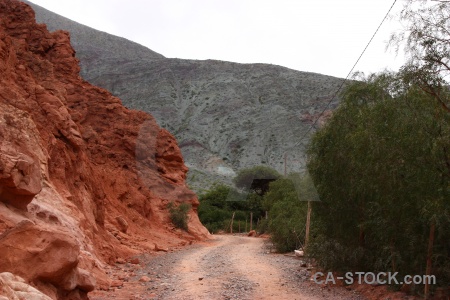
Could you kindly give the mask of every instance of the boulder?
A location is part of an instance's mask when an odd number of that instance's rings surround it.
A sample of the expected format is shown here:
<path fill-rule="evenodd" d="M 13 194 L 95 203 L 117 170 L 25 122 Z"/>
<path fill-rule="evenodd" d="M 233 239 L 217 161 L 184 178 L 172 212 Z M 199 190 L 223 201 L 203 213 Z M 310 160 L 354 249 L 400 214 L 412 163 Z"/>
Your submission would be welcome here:
<path fill-rule="evenodd" d="M 251 230 L 248 234 L 249 237 L 253 237 L 257 235 L 256 231 L 255 230 Z"/>
<path fill-rule="evenodd" d="M 129 226 L 126 220 L 121 216 L 117 216 L 116 219 L 118 226 L 118 228 L 121 232 L 126 233 L 128 229 L 128 225 Z"/>
<path fill-rule="evenodd" d="M 160 247 L 156 244 L 155 243 L 154 248 L 155 251 L 168 252 L 169 250 L 168 248 Z"/>
<path fill-rule="evenodd" d="M 36 225 L 30 221 L 22 221 L 15 227 L 3 233 L 0 237 L 0 252 L 2 255 L 0 262 L 0 272 L 10 272 L 31 281 L 37 281 L 49 282 L 57 286 L 62 285 L 66 275 L 76 268 L 80 252 L 80 248 L 76 240 L 63 232 L 59 232 L 55 230 L 49 230 Z"/>
<path fill-rule="evenodd" d="M 24 149 L 19 148 L 8 141 L 2 140 L 0 143 L 0 201 L 11 205 L 17 208 L 25 210 L 27 206 L 32 200 L 36 194 L 40 192 L 42 188 L 41 180 L 42 180 L 39 161 Z M 0 136 L 5 136 L 1 133 L 10 129 L 0 123 Z M 0 114 L 0 120 L 6 117 L 0 113 Z"/>
<path fill-rule="evenodd" d="M 24 279 L 9 272 L 0 273 L 0 300 L 6 299 L 7 300 L 19 300 L 23 299 L 32 300 L 52 300 L 52 299 L 26 283 Z"/>
<path fill-rule="evenodd" d="M 121 280 L 113 280 L 110 285 L 110 287 L 119 287 L 123 286 L 124 282 Z"/>
<path fill-rule="evenodd" d="M 94 290 L 96 285 L 96 281 L 94 277 L 86 270 L 80 268 L 72 269 L 72 272 L 65 276 L 65 278 L 62 284 L 63 289 L 67 291 L 71 291 L 77 289 L 79 289 L 87 293 Z"/>
<path fill-rule="evenodd" d="M 143 275 L 145 276 L 143 276 L 138 280 L 141 282 L 149 282 L 151 279 L 147 276 Z"/>

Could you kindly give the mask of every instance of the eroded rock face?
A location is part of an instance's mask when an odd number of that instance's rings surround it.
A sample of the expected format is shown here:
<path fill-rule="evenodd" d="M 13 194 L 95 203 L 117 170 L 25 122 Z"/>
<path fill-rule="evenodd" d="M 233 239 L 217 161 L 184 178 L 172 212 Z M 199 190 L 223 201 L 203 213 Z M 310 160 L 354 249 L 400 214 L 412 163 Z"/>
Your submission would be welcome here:
<path fill-rule="evenodd" d="M 54 299 L 87 299 L 87 293 L 97 287 L 108 288 L 110 281 L 103 268 L 105 263 L 111 263 L 142 251 L 154 251 L 154 243 L 170 248 L 181 245 L 187 241 L 208 237 L 208 232 L 199 221 L 196 213 L 197 197 L 185 184 L 187 170 L 174 136 L 159 127 L 153 117 L 145 113 L 126 109 L 118 99 L 105 90 L 91 85 L 80 78 L 78 63 L 67 32 L 59 31 L 50 34 L 44 25 L 36 25 L 31 7 L 15 0 L 0 0 L 0 254 L 0 272 L 9 272 L 20 277 Z M 174 230 L 169 220 L 167 204 L 171 202 L 187 202 L 193 205 L 189 225 L 190 233 Z"/>
<path fill-rule="evenodd" d="M 159 172 L 161 173 L 163 177 L 167 179 L 176 184 L 184 184 L 186 179 L 186 174 L 188 170 L 184 163 L 182 155 L 180 149 L 177 144 L 173 137 L 168 131 L 163 129 L 159 131 L 157 143 L 156 148 L 156 160 L 158 167 Z"/>
<path fill-rule="evenodd" d="M 41 145 L 32 138 L 26 136 L 29 134 L 33 134 L 37 135 L 37 131 L 28 115 L 16 109 L 12 106 L 0 103 L 0 138 L 3 140 L 0 144 L 0 201 L 4 202 L 21 209 L 25 209 L 34 196 L 40 192 L 42 188 L 42 177 L 38 155 L 42 155 L 39 150 L 34 154 L 34 149 L 39 149 Z M 28 130 L 25 133 L 24 129 Z"/>
<path fill-rule="evenodd" d="M 25 209 L 28 203 L 32 200 L 35 195 L 39 193 L 42 187 L 41 184 L 41 176 L 38 162 L 30 156 L 25 154 L 5 143 L 5 144 L 0 145 L 0 169 L 2 173 L 0 178 L 0 184 L 1 188 L 0 193 L 0 201 L 8 203 L 18 208 Z"/>

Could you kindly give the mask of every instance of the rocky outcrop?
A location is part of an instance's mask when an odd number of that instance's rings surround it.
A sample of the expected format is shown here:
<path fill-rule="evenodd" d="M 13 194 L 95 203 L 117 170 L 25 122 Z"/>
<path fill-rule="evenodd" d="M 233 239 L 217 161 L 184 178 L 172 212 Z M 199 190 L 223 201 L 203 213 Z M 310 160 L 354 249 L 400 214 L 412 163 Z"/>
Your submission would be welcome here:
<path fill-rule="evenodd" d="M 209 234 L 199 221 L 196 212 L 198 201 L 195 194 L 187 188 L 185 181 L 187 169 L 174 137 L 167 131 L 159 127 L 153 117 L 143 112 L 130 110 L 122 106 L 121 101 L 103 89 L 93 86 L 80 78 L 78 61 L 70 44 L 70 35 L 63 31 L 49 33 L 45 25 L 36 25 L 33 10 L 26 4 L 13 0 L 0 0 L 0 102 L 0 273 L 8 272 L 21 277 L 25 283 L 38 289 L 53 299 L 87 299 L 87 293 L 95 288 L 108 288 L 110 280 L 104 270 L 105 264 L 145 251 L 154 251 L 154 243 L 170 248 L 180 246 L 191 240 L 206 238 Z M 171 224 L 166 206 L 171 202 L 192 204 L 188 232 L 178 230 Z M 9 292 L 19 293 L 12 288 Z"/>
<path fill-rule="evenodd" d="M 4 272 L 14 272 L 14 274 L 27 279 L 33 282 L 41 281 L 51 283 L 55 286 L 62 287 L 67 291 L 71 291 L 78 288 L 87 292 L 93 290 L 93 285 L 88 286 L 81 280 L 75 280 L 72 285 L 71 273 L 75 270 L 79 262 L 80 246 L 76 239 L 64 232 L 60 231 L 55 228 L 46 228 L 44 225 L 38 226 L 30 221 L 26 220 L 21 222 L 0 236 L 0 253 L 2 253 L 2 258 L 0 261 L 0 269 Z M 80 269 L 75 272 L 82 272 Z"/>
<path fill-rule="evenodd" d="M 242 168 L 265 164 L 283 172 L 285 156 L 288 172 L 304 170 L 306 164 L 304 152 L 310 136 L 319 126 L 310 129 L 313 124 L 320 125 L 322 121 L 314 122 L 327 106 L 331 110 L 337 106 L 339 98 L 332 99 L 343 79 L 313 73 L 301 72 L 273 65 L 261 64 L 241 64 L 210 60 L 188 60 L 157 57 L 149 48 L 145 56 L 126 51 L 112 55 L 103 51 L 94 52 L 89 49 L 90 41 L 105 40 L 105 34 L 74 22 L 34 5 L 39 22 L 47 23 L 52 30 L 63 29 L 76 33 L 78 42 L 74 46 L 81 61 L 81 76 L 87 80 L 107 89 L 122 99 L 127 107 L 150 112 L 162 127 L 166 128 L 176 136 L 186 162 L 190 169 L 188 180 L 190 186 L 199 190 L 205 188 L 216 181 L 229 181 Z M 129 42 L 129 48 L 134 49 L 134 43 Z M 116 45 L 124 45 L 123 40 Z"/>
<path fill-rule="evenodd" d="M 24 279 L 9 272 L 5 272 L 0 274 L 0 300 L 19 300 L 23 299 L 32 300 L 50 300 L 52 299 L 31 286 L 26 283 Z"/>
<path fill-rule="evenodd" d="M 41 175 L 38 161 L 31 156 L 24 153 L 19 149 L 6 141 L 0 145 L 0 170 L 2 170 L 0 181 L 0 201 L 10 204 L 18 208 L 25 209 L 34 196 L 40 192 L 42 188 L 41 181 Z"/>

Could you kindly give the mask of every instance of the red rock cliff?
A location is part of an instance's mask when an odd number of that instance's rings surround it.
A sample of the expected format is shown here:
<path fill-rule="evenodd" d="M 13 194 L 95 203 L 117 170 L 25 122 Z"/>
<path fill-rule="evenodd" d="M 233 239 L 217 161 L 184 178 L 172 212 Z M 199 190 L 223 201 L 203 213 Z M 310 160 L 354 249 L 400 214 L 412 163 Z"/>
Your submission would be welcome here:
<path fill-rule="evenodd" d="M 198 203 L 197 196 L 185 186 L 186 168 L 174 137 L 168 132 L 158 127 L 153 117 L 143 112 L 129 110 L 122 106 L 121 101 L 105 90 L 91 85 L 80 78 L 78 63 L 67 32 L 59 31 L 50 34 L 44 25 L 35 24 L 33 11 L 29 6 L 14 0 L 0 0 L 0 272 L 12 272 L 54 299 L 83 299 L 96 286 L 107 286 L 108 279 L 103 270 L 103 264 L 115 262 L 118 257 L 127 257 L 139 252 L 153 250 L 155 245 L 176 246 L 190 240 L 207 238 L 208 233 L 198 220 L 196 210 Z M 172 201 L 178 203 L 187 202 L 192 204 L 188 233 L 175 229 L 170 222 L 166 205 Z"/>

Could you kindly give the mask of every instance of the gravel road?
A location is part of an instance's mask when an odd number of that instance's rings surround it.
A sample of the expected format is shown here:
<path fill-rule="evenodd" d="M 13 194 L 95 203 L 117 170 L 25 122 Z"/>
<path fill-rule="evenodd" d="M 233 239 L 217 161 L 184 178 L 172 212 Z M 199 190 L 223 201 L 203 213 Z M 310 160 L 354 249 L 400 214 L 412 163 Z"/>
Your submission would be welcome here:
<path fill-rule="evenodd" d="M 340 287 L 331 288 L 311 282 L 309 271 L 301 260 L 295 257 L 272 253 L 270 245 L 266 239 L 252 237 L 225 235 L 216 235 L 214 239 L 205 243 L 188 246 L 181 251 L 165 253 L 158 256 L 142 255 L 138 257 L 139 263 L 132 263 L 118 264 L 110 270 L 116 286 L 106 291 L 96 291 L 90 294 L 90 299 L 95 300 L 118 299 L 178 299 L 182 300 L 199 299 L 350 299 L 365 299 L 351 290 Z"/>

